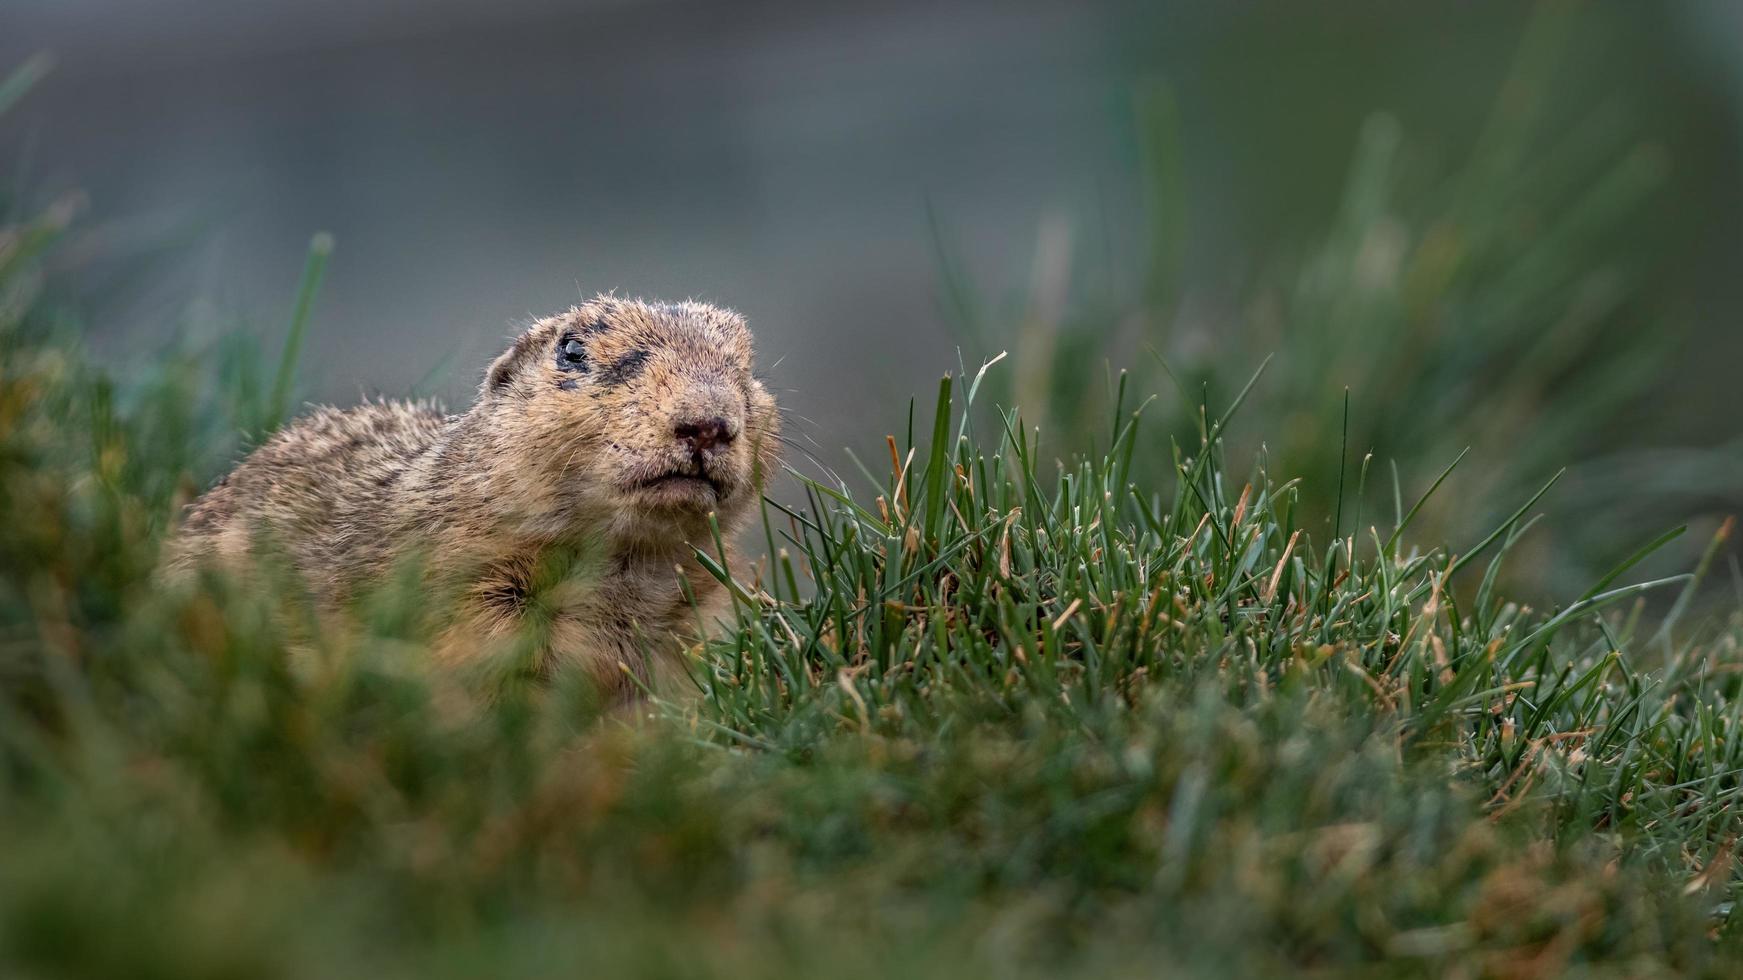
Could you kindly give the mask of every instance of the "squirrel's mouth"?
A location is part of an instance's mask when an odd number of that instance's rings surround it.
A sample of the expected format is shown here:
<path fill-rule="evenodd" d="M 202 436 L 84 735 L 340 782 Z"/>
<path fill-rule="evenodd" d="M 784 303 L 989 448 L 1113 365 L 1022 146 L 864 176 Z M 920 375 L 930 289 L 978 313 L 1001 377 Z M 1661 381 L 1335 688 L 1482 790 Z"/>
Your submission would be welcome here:
<path fill-rule="evenodd" d="M 673 471 L 640 481 L 639 488 L 664 502 L 679 503 L 713 504 L 726 496 L 725 489 L 721 482 L 705 475 Z"/>

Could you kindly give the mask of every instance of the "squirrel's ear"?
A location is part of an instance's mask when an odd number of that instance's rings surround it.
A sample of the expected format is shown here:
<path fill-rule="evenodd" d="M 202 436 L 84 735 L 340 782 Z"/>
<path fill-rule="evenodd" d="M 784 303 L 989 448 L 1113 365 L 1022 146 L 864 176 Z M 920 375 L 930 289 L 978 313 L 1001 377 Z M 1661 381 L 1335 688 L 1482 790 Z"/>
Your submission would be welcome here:
<path fill-rule="evenodd" d="M 501 393 L 508 388 L 527 360 L 530 353 L 537 343 L 536 331 L 529 330 L 518 337 L 510 349 L 495 359 L 487 370 L 480 394 L 486 397 Z"/>

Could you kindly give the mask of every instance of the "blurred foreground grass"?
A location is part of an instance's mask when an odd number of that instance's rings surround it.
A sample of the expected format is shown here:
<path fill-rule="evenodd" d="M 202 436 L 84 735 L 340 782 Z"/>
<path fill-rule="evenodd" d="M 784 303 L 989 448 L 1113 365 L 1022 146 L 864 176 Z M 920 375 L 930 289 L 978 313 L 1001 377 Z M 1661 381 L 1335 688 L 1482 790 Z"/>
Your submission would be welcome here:
<path fill-rule="evenodd" d="M 1634 584 L 1633 560 L 1661 542 L 1648 531 L 1608 541 L 1616 569 L 1541 611 L 1511 603 L 1496 584 L 1536 512 L 1532 492 L 1491 502 L 1505 516 L 1488 532 L 1430 549 L 1411 523 L 1426 510 L 1353 465 L 1340 495 L 1230 454 L 1222 444 L 1228 414 L 1269 379 L 1200 407 L 1201 427 L 1176 450 L 1146 427 L 1121 383 L 1101 423 L 1103 452 L 1056 465 L 1017 416 L 973 410 L 1003 367 L 941 384 L 930 418 L 892 444 L 892 466 L 852 486 L 804 482 L 805 500 L 769 503 L 765 565 L 739 582 L 734 621 L 696 657 L 696 696 L 651 708 L 643 726 L 595 717 L 583 690 L 506 695 L 478 712 L 453 712 L 422 670 L 417 591 L 382 591 L 351 636 L 319 639 L 320 670 L 290 671 L 280 622 L 300 612 L 295 588 L 247 594 L 218 579 L 175 591 L 153 580 L 158 545 L 182 505 L 248 433 L 273 424 L 283 389 L 245 345 L 153 355 L 88 348 L 60 305 L 44 259 L 73 214 L 69 204 L 0 231 L 0 837 L 0 973 L 24 977 L 525 976 L 583 973 L 668 976 L 1267 975 L 1303 970 L 1439 976 L 1732 975 L 1743 963 L 1737 934 L 1736 800 L 1743 771 L 1737 616 L 1688 611 L 1705 572 Z M 1669 596 L 1664 617 L 1640 615 L 1647 593 Z"/>

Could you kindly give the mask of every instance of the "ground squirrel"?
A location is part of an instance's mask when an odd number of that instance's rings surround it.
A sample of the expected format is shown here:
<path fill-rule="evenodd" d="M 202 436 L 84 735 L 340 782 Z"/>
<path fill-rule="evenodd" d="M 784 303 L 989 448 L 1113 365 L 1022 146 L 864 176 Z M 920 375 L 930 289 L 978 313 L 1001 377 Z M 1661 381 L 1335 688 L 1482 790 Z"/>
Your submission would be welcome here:
<path fill-rule="evenodd" d="M 660 304 L 602 296 L 533 324 L 489 366 L 472 409 L 449 417 L 430 405 L 380 401 L 348 410 L 322 408 L 277 432 L 192 505 L 171 546 L 171 565 L 182 569 L 213 559 L 235 567 L 267 540 L 289 557 L 322 607 L 337 609 L 413 555 L 444 610 L 433 654 L 440 663 L 479 664 L 506 657 L 514 674 L 547 678 L 568 667 L 585 671 L 621 702 L 669 676 L 698 621 L 685 585 L 702 604 L 721 596 L 721 585 L 696 564 L 691 544 L 712 550 L 711 513 L 728 536 L 748 517 L 777 458 L 779 422 L 774 399 L 752 372 L 752 338 L 740 314 L 700 303 Z"/>

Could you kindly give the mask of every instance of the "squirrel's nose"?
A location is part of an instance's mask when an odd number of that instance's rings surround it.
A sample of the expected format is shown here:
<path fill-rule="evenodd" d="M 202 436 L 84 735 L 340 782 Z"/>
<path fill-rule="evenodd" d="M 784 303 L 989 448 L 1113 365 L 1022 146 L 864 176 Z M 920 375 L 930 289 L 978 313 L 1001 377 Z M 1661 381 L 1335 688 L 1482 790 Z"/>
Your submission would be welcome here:
<path fill-rule="evenodd" d="M 677 423 L 674 427 L 674 433 L 679 440 L 688 446 L 692 453 L 700 454 L 728 446 L 736 436 L 723 417 L 693 419 Z"/>

